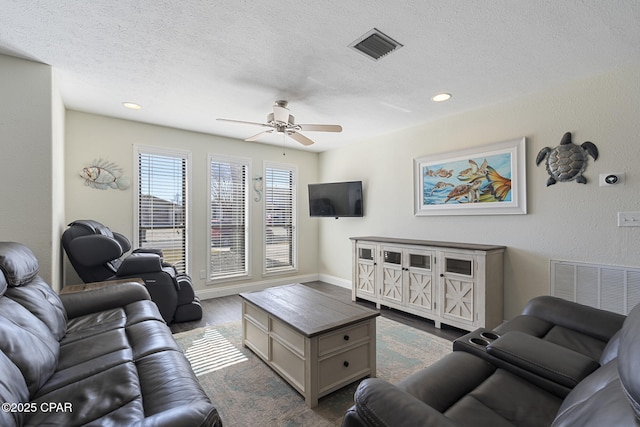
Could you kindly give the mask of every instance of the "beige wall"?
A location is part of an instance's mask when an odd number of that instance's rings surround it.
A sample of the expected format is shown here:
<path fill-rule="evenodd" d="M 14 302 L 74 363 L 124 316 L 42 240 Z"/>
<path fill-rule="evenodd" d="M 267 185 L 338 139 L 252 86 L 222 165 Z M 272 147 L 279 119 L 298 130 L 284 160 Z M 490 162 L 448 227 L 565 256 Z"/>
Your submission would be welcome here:
<path fill-rule="evenodd" d="M 376 138 L 362 143 L 320 154 L 320 181 L 362 179 L 364 184 L 365 217 L 359 219 L 321 220 L 320 225 L 319 271 L 322 276 L 350 282 L 351 274 L 350 236 L 370 235 L 507 245 L 505 261 L 505 319 L 518 314 L 527 300 L 535 296 L 549 293 L 549 259 L 556 259 L 631 266 L 640 265 L 640 228 L 617 228 L 617 211 L 639 211 L 640 176 L 638 172 L 640 123 L 640 69 L 636 67 L 574 83 L 512 101 Z M 413 158 L 518 138 L 526 136 L 528 215 L 415 217 L 413 213 Z M 542 147 L 556 147 L 566 131 L 571 131 L 577 144 L 590 140 L 597 145 L 601 155 L 595 163 L 591 159 L 585 175 L 589 182 L 585 185 L 569 182 L 546 187 L 547 173 L 543 165 L 536 167 L 535 158 Z M 607 188 L 598 187 L 598 175 L 609 172 L 626 172 L 626 185 Z"/>
<path fill-rule="evenodd" d="M 549 259 L 560 259 L 618 265 L 639 266 L 640 229 L 616 227 L 617 211 L 639 211 L 638 198 L 640 183 L 636 170 L 640 156 L 637 143 L 640 132 L 640 67 L 625 69 L 420 126 L 319 155 L 292 149 L 283 158 L 281 148 L 71 111 L 65 113 L 50 66 L 0 55 L 0 92 L 7 101 L 0 105 L 2 168 L 0 240 L 15 240 L 29 245 L 40 259 L 41 273 L 57 289 L 60 259 L 59 237 L 66 222 L 80 218 L 94 218 L 131 237 L 133 229 L 133 191 L 97 190 L 84 186 L 77 172 L 89 162 L 100 157 L 117 163 L 132 177 L 134 144 L 191 150 L 193 160 L 192 221 L 195 230 L 206 228 L 206 159 L 209 152 L 252 158 L 252 177 L 261 174 L 263 160 L 297 164 L 299 175 L 299 271 L 286 278 L 262 276 L 261 204 L 251 202 L 252 251 L 250 284 L 262 285 L 315 277 L 348 287 L 351 276 L 350 235 L 378 235 L 507 245 L 505 263 L 505 318 L 512 318 L 532 296 L 549 293 Z M 518 138 L 527 137 L 527 165 L 528 215 L 415 217 L 413 213 L 413 158 Z M 562 183 L 546 188 L 547 174 L 543 167 L 535 167 L 535 157 L 542 146 L 556 147 L 565 131 L 572 131 L 576 142 L 593 141 L 600 150 L 599 160 L 590 163 L 585 175 L 590 184 Z M 307 216 L 307 183 L 362 179 L 365 187 L 365 218 L 311 219 Z M 205 268 L 206 234 L 195 233 L 191 242 L 191 271 L 200 294 L 205 297 L 229 293 L 242 287 L 208 286 L 199 278 L 199 271 Z M 626 184 L 604 189 L 596 184 L 599 173 L 626 172 Z M 79 280 L 66 267 L 68 284 Z"/>
<path fill-rule="evenodd" d="M 134 145 L 152 146 L 190 151 L 192 157 L 190 214 L 192 231 L 190 246 L 191 255 L 189 271 L 200 296 L 206 298 L 240 291 L 262 284 L 276 284 L 317 278 L 317 221 L 308 217 L 307 184 L 317 181 L 317 154 L 293 149 L 286 149 L 283 157 L 283 148 L 208 135 L 74 111 L 68 111 L 66 133 L 66 218 L 68 222 L 78 219 L 94 219 L 125 235 L 132 241 L 134 204 L 133 184 L 128 190 L 99 190 L 85 186 L 79 174 L 82 168 L 95 159 L 103 159 L 118 164 L 131 182 L 134 171 Z M 251 160 L 251 177 L 262 176 L 263 162 L 268 161 L 296 165 L 299 189 L 298 202 L 299 222 L 297 227 L 299 244 L 298 271 L 290 274 L 266 276 L 262 274 L 263 242 L 261 233 L 263 206 L 261 202 L 254 202 L 255 193 L 251 190 L 250 215 L 250 228 L 251 232 L 250 253 L 251 278 L 209 286 L 200 277 L 200 270 L 206 270 L 206 253 L 209 248 L 208 235 L 208 167 L 207 163 L 208 153 L 247 158 Z M 67 262 L 65 284 L 79 281 Z"/>
<path fill-rule="evenodd" d="M 2 148 L 0 174 L 0 241 L 18 241 L 29 247 L 39 260 L 40 275 L 57 290 L 59 286 L 61 253 L 58 235 L 63 215 L 63 183 L 61 177 L 63 158 L 64 109 L 55 83 L 54 74 L 50 66 L 7 56 L 0 55 L 0 92 L 2 99 L 0 106 L 0 144 Z"/>

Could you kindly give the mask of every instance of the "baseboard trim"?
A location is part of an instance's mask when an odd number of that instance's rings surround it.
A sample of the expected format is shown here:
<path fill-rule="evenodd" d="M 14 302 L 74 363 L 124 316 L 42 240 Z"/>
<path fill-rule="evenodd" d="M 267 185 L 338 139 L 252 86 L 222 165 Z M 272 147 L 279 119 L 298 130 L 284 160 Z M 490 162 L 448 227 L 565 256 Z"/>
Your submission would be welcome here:
<path fill-rule="evenodd" d="M 352 285 L 351 280 L 347 280 L 339 277 L 323 274 L 319 274 L 317 280 L 338 286 L 349 289 L 353 288 L 352 287 Z"/>
<path fill-rule="evenodd" d="M 301 283 L 321 280 L 318 274 L 307 274 L 309 275 L 290 276 L 259 281 L 249 282 L 236 282 L 226 285 L 216 285 L 204 290 L 197 290 L 195 293 L 197 297 L 203 300 L 238 294 L 242 292 L 248 292 L 262 290 L 271 287 L 294 283 Z"/>

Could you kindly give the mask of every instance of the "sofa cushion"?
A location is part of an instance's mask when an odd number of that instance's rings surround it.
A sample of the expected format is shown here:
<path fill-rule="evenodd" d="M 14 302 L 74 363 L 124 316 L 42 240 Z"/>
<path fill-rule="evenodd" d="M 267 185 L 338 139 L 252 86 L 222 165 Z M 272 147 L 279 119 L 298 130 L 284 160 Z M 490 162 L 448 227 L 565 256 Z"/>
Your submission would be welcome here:
<path fill-rule="evenodd" d="M 620 314 L 576 303 L 559 298 L 550 296 L 539 296 L 528 302 L 521 315 L 532 316 L 544 320 L 558 326 L 590 336 L 606 343 L 622 326 L 625 320 L 625 316 Z"/>
<path fill-rule="evenodd" d="M 3 296 L 0 300 L 0 348 L 21 371 L 30 393 L 35 393 L 52 375 L 58 363 L 59 343 L 52 333 L 49 327 L 20 304 Z"/>
<path fill-rule="evenodd" d="M 2 374 L 0 378 L 0 401 L 3 403 L 10 403 L 27 402 L 29 399 L 29 392 L 27 386 L 21 373 L 17 366 L 2 352 L 0 352 L 0 371 Z M 0 425 L 7 427 L 21 426 L 23 422 L 23 415 L 24 411 L 8 411 L 2 410 L 0 413 Z"/>
<path fill-rule="evenodd" d="M 397 384 L 398 387 L 440 412 L 444 412 L 463 396 L 473 390 L 495 371 L 495 367 L 484 360 L 463 352 L 453 352 L 429 366 L 414 373 Z"/>
<path fill-rule="evenodd" d="M 603 340 L 586 334 L 574 329 L 558 325 L 542 319 L 529 315 L 519 315 L 513 319 L 496 327 L 495 330 L 498 334 L 503 335 L 511 331 L 521 332 L 529 335 L 541 338 L 583 354 L 591 358 L 597 362 L 600 358 L 601 354 L 607 343 L 607 340 Z"/>
<path fill-rule="evenodd" d="M 526 315 L 518 315 L 507 322 L 500 324 L 493 330 L 501 335 L 502 335 L 510 331 L 518 331 L 538 337 L 544 336 L 553 326 L 553 324 L 537 317 Z"/>
<path fill-rule="evenodd" d="M 176 417 L 176 425 L 184 425 L 186 419 L 202 420 L 208 416 L 217 417 L 192 372 L 191 367 L 174 340 L 154 303 L 148 299 L 127 304 L 121 307 L 73 318 L 68 323 L 68 332 L 60 343 L 60 362 L 54 374 L 32 398 L 38 405 L 49 402 L 74 402 L 73 411 L 53 414 L 40 412 L 25 415 L 26 425 L 37 425 L 44 423 L 67 425 L 81 425 L 89 423 L 97 425 L 134 425 L 144 423 L 164 422 L 166 418 Z M 200 400 L 204 404 L 186 411 L 182 409 Z M 176 408 L 165 415 L 166 408 Z M 145 419 L 152 416 L 157 420 L 151 421 Z"/>
<path fill-rule="evenodd" d="M 62 339 L 66 332 L 66 325 L 67 319 L 65 310 L 58 296 L 45 281 L 41 277 L 37 276 L 29 283 L 19 287 L 14 287 L 10 288 L 6 291 L 5 296 L 20 304 L 45 324 L 54 336 L 56 340 Z"/>
<path fill-rule="evenodd" d="M 542 338 L 546 340 L 570 349 L 587 356 L 596 361 L 600 359 L 602 352 L 606 346 L 607 341 L 603 341 L 577 331 L 560 326 L 555 326 Z"/>
<path fill-rule="evenodd" d="M 461 399 L 443 414 L 461 426 L 466 425 L 472 420 L 474 426 L 490 426 L 494 427 L 505 426 L 535 427 L 550 425 L 562 401 L 556 396 L 541 389 L 521 378 L 511 373 L 498 368 L 494 373 L 475 389 Z"/>
<path fill-rule="evenodd" d="M 20 286 L 31 281 L 38 274 L 39 268 L 37 259 L 31 250 L 25 246 L 21 244 L 13 242 L 4 242 L 0 247 L 0 269 L 4 274 L 7 283 L 9 287 L 14 286 Z"/>
<path fill-rule="evenodd" d="M 69 411 L 39 411 L 26 414 L 24 424 L 36 426 L 43 425 L 78 426 L 93 423 L 97 425 L 133 425 L 135 421 L 144 419 L 144 412 L 137 370 L 134 361 L 123 361 L 112 366 L 92 366 L 98 370 L 81 376 L 77 371 L 77 381 L 67 383 L 61 387 L 48 390 L 33 397 L 32 401 L 38 406 L 52 402 L 69 402 L 73 404 Z M 82 369 L 76 365 L 75 369 Z"/>
<path fill-rule="evenodd" d="M 168 350 L 147 355 L 137 360 L 136 365 L 140 378 L 140 387 L 145 398 L 144 403 L 144 411 L 147 416 L 158 415 L 168 407 L 178 408 L 188 405 L 192 402 L 204 401 L 208 398 L 201 388 L 188 360 L 180 350 Z M 166 378 L 166 366 L 172 366 L 172 379 Z M 199 419 L 210 410 L 198 414 Z"/>

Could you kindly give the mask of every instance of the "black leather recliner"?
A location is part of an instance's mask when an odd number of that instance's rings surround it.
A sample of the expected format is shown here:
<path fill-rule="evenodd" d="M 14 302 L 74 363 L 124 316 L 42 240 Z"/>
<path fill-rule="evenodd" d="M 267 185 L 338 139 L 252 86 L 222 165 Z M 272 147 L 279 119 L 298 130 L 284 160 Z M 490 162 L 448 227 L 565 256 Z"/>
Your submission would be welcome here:
<path fill-rule="evenodd" d="M 628 317 L 546 296 L 534 299 L 522 314 L 493 331 L 480 329 L 455 340 L 452 352 L 428 367 L 416 372 L 395 385 L 378 378 L 364 379 L 354 394 L 355 405 L 347 411 L 341 427 L 416 427 L 420 426 L 529 427 L 547 426 L 558 427 L 640 427 L 640 377 L 637 373 L 640 366 L 640 304 L 635 307 Z"/>
<path fill-rule="evenodd" d="M 129 240 L 123 235 L 112 231 L 101 223 L 91 220 L 76 220 L 69 224 L 69 228 L 62 234 L 62 245 L 74 269 L 85 283 L 130 278 L 142 278 L 152 299 L 157 305 L 162 316 L 167 323 L 199 320 L 202 316 L 202 308 L 199 300 L 195 295 L 190 277 L 185 274 L 178 274 L 173 266 L 164 262 L 161 250 L 141 248 L 133 251 L 129 256 L 122 256 L 132 248 Z"/>

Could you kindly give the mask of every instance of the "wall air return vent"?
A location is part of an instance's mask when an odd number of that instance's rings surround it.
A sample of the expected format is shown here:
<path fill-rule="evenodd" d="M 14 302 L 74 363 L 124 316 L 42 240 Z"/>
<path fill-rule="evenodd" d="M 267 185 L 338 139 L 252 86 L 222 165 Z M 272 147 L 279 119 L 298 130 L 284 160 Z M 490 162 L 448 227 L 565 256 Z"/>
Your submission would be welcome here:
<path fill-rule="evenodd" d="M 404 46 L 378 30 L 374 28 L 349 45 L 349 47 L 354 49 L 359 52 L 376 61 L 393 51 Z"/>

